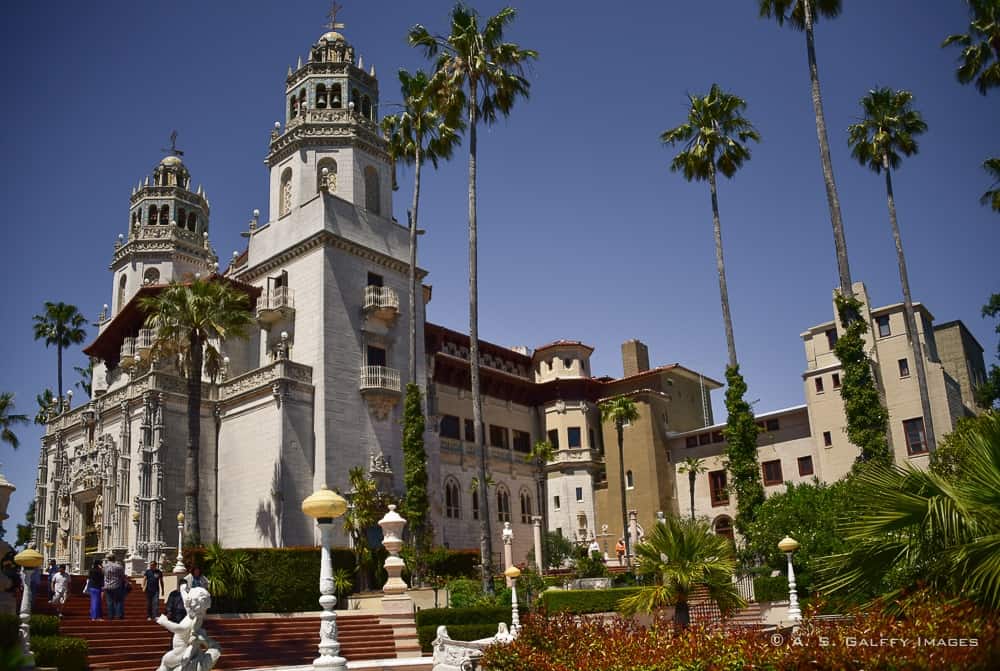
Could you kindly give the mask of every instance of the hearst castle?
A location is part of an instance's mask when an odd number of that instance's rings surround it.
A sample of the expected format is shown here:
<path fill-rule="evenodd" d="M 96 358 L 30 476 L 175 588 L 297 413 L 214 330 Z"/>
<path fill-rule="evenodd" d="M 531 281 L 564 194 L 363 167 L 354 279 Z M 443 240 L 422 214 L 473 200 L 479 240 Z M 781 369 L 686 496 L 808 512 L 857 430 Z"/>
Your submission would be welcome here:
<path fill-rule="evenodd" d="M 401 435 L 402 389 L 408 364 L 408 231 L 392 217 L 393 171 L 378 127 L 379 87 L 374 68 L 366 71 L 342 34 L 327 31 L 285 81 L 286 119 L 272 130 L 268 156 L 270 208 L 266 218 L 255 216 L 246 249 L 221 269 L 209 241 L 210 203 L 177 154 L 167 155 L 130 194 L 128 234 L 116 243 L 110 266 L 112 297 L 86 353 L 95 360 L 92 400 L 53 411 L 43 439 L 36 484 L 35 543 L 46 555 L 79 570 L 90 558 L 112 552 L 140 561 L 176 554 L 177 512 L 183 508 L 186 423 L 185 383 L 175 367 L 151 356 L 154 332 L 146 328 L 139 300 L 184 277 L 217 275 L 250 296 L 257 322 L 247 339 L 224 341 L 219 371 L 203 380 L 199 474 L 202 537 L 229 547 L 313 545 L 314 525 L 298 510 L 301 501 L 323 483 L 348 493 L 348 470 L 361 465 L 386 490 L 403 493 Z M 504 521 L 514 529 L 514 559 L 523 560 L 532 544 L 531 521 L 545 505 L 548 528 L 576 540 L 598 539 L 607 549 L 621 534 L 620 500 L 624 495 L 642 533 L 659 515 L 688 513 L 688 477 L 676 469 L 685 456 L 704 457 L 711 470 L 697 476 L 697 512 L 711 518 L 717 532 L 731 535 L 734 506 L 726 490 L 721 427 L 713 422 L 709 396 L 721 383 L 677 363 L 651 368 L 647 348 L 635 339 L 622 344 L 623 376 L 595 378 L 590 367 L 591 346 L 567 339 L 529 350 L 482 342 L 480 351 L 496 551 Z M 477 453 L 473 440 L 468 336 L 425 320 L 432 290 L 426 285 L 417 306 L 418 379 L 425 392 L 429 427 L 425 436 L 436 542 L 454 548 L 478 548 Z M 768 493 L 789 481 L 838 478 L 849 469 L 856 449 L 847 442 L 839 396 L 839 367 L 830 350 L 838 329 L 832 321 L 804 332 L 806 405 L 761 415 L 761 460 Z M 896 460 L 926 461 L 916 384 L 909 371 L 901 305 L 868 309 L 871 343 L 891 419 Z M 949 432 L 957 418 L 972 411 L 971 388 L 984 373 L 982 349 L 959 321 L 933 327 L 930 313 L 919 305 L 937 436 Z M 598 401 L 625 393 L 636 401 L 641 417 L 625 429 L 625 492 L 621 489 L 614 427 L 601 424 Z M 555 458 L 546 466 L 547 500 L 541 503 L 528 450 L 540 438 L 556 446 Z"/>

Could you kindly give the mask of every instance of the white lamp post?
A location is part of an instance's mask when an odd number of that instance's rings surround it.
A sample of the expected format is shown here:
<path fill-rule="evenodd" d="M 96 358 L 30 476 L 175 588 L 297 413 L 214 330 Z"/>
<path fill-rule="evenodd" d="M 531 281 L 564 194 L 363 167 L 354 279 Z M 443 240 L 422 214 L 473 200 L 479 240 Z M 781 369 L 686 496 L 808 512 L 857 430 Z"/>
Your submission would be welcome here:
<path fill-rule="evenodd" d="M 799 607 L 796 589 L 795 576 L 792 561 L 792 555 L 801 545 L 788 535 L 778 543 L 778 549 L 787 555 L 788 569 L 789 599 L 788 617 L 794 623 L 801 623 L 801 612 Z"/>
<path fill-rule="evenodd" d="M 178 523 L 178 544 L 176 562 L 172 573 L 179 575 L 186 573 L 186 568 L 183 562 L 182 550 L 183 544 L 183 539 L 184 521 L 185 517 L 183 511 L 179 511 L 176 518 Z"/>
<path fill-rule="evenodd" d="M 15 563 L 23 568 L 23 592 L 20 613 L 20 634 L 25 662 L 25 668 L 34 668 L 34 658 L 30 646 L 30 628 L 29 623 L 33 599 L 32 580 L 34 571 L 40 567 L 44 560 L 43 556 L 34 549 L 30 547 L 14 556 Z"/>
<path fill-rule="evenodd" d="M 346 671 L 346 659 L 339 655 L 340 645 L 337 639 L 336 615 L 333 609 L 337 601 L 335 594 L 330 546 L 332 542 L 333 520 L 343 515 L 347 509 L 347 501 L 340 495 L 330 490 L 325 485 L 304 500 L 301 507 L 305 514 L 317 520 L 321 536 L 320 596 L 319 602 L 324 611 L 320 614 L 321 623 L 320 632 L 319 656 L 313 662 L 313 668 L 340 671 Z"/>
<path fill-rule="evenodd" d="M 512 565 L 504 573 L 510 582 L 512 599 L 511 633 L 516 636 L 520 629 L 519 612 L 516 590 L 516 581 L 522 572 L 516 566 Z"/>

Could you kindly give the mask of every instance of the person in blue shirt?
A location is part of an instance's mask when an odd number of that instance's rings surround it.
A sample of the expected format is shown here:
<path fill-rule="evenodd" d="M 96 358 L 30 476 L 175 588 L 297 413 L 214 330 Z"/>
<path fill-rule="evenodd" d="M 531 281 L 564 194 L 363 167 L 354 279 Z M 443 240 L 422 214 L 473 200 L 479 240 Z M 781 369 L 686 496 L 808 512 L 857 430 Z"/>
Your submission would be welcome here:
<path fill-rule="evenodd" d="M 157 562 L 154 561 L 149 563 L 149 567 L 144 573 L 144 591 L 146 599 L 147 615 L 147 620 L 155 620 L 159 615 L 159 595 L 164 590 L 163 572 L 158 569 Z"/>

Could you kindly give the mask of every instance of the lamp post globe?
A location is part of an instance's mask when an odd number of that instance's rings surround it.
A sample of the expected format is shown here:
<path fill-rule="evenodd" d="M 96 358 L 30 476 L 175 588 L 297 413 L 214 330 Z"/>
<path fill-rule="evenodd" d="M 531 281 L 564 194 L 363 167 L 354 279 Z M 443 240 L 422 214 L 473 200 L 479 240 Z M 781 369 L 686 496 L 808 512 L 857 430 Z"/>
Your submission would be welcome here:
<path fill-rule="evenodd" d="M 343 516 L 349 506 L 346 499 L 324 485 L 304 500 L 301 505 L 303 513 L 316 520 L 320 530 L 321 559 L 320 574 L 320 594 L 319 603 L 323 610 L 320 615 L 320 631 L 319 656 L 313 662 L 313 668 L 333 671 L 347 671 L 346 659 L 339 655 L 340 645 L 337 639 L 336 615 L 333 609 L 337 601 L 335 593 L 331 552 L 332 536 L 334 519 Z"/>

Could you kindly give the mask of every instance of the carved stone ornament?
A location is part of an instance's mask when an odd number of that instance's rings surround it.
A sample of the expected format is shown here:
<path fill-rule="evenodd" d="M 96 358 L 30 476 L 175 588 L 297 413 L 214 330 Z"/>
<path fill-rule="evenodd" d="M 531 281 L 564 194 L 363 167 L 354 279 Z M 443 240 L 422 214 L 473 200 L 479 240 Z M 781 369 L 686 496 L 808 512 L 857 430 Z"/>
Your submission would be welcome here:
<path fill-rule="evenodd" d="M 172 633 L 172 649 L 163 656 L 157 671 L 210 671 L 216 664 L 221 655 L 219 645 L 203 629 L 204 620 L 211 603 L 211 597 L 208 591 L 201 587 L 190 588 L 183 582 L 180 587 L 183 602 L 187 614 L 179 623 L 172 622 L 164 615 L 159 616 L 157 623 Z"/>
<path fill-rule="evenodd" d="M 370 409 L 377 420 L 386 420 L 399 399 L 395 396 L 379 395 L 370 395 L 366 397 Z"/>

